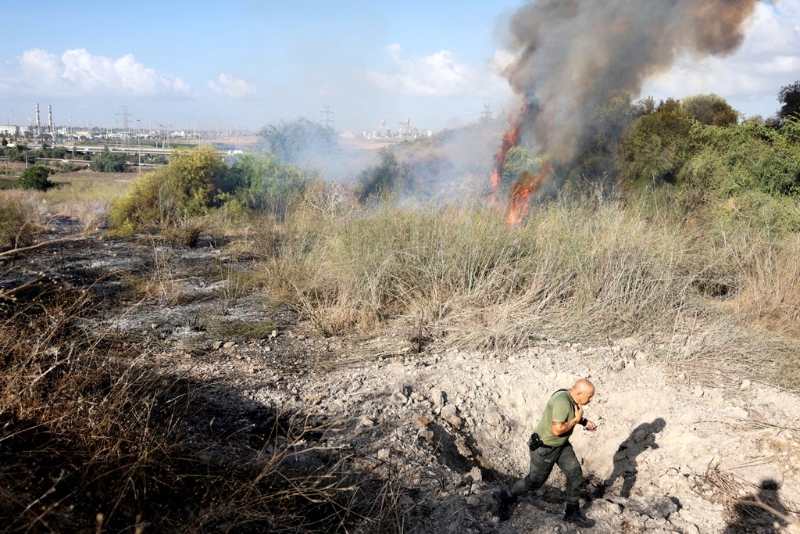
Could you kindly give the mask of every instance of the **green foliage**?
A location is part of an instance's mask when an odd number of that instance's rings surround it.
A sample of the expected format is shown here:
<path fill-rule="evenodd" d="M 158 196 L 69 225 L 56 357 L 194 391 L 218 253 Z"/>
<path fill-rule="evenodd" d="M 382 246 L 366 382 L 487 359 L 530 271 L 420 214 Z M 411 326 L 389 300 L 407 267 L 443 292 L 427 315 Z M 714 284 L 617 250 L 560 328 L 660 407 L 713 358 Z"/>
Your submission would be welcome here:
<path fill-rule="evenodd" d="M 217 194 L 219 185 L 225 182 L 226 167 L 212 147 L 204 146 L 189 150 L 179 150 L 174 153 L 171 161 L 167 166 L 144 175 L 133 183 L 129 192 L 112 205 L 110 215 L 112 227 L 122 234 L 128 234 L 152 227 L 163 228 L 174 226 L 191 217 L 205 214 L 218 203 Z"/>
<path fill-rule="evenodd" d="M 569 180 L 583 179 L 596 180 L 615 174 L 619 148 L 619 140 L 637 118 L 646 112 L 649 106 L 653 105 L 652 98 L 636 104 L 630 103 L 630 97 L 627 93 L 613 92 L 605 102 L 599 106 L 588 120 L 579 150 L 574 160 L 564 172 L 568 175 Z"/>
<path fill-rule="evenodd" d="M 225 176 L 225 182 L 222 190 L 227 193 L 236 193 L 232 201 L 226 204 L 226 209 L 233 215 L 235 211 L 240 209 L 261 211 L 285 218 L 289 209 L 303 198 L 307 190 L 316 179 L 308 175 L 295 166 L 279 164 L 275 158 L 261 155 L 245 154 L 235 162 Z"/>
<path fill-rule="evenodd" d="M 17 181 L 17 186 L 22 189 L 30 189 L 44 191 L 57 185 L 48 179 L 49 175 L 55 173 L 54 170 L 44 166 L 36 165 L 25 170 Z"/>
<path fill-rule="evenodd" d="M 738 112 L 731 107 L 725 99 L 715 94 L 703 94 L 684 98 L 681 102 L 681 108 L 687 115 L 705 125 L 722 126 L 728 126 L 735 125 L 738 121 Z"/>
<path fill-rule="evenodd" d="M 504 178 L 516 179 L 523 171 L 533 171 L 535 166 L 534 159 L 530 152 L 522 146 L 517 145 L 508 150 L 505 156 L 502 168 L 502 173 Z"/>
<path fill-rule="evenodd" d="M 90 166 L 91 170 L 98 172 L 126 172 L 126 159 L 125 154 L 121 153 L 110 152 L 107 148 L 102 152 L 95 154 L 92 158 Z"/>
<path fill-rule="evenodd" d="M 360 201 L 364 202 L 371 197 L 400 192 L 409 192 L 411 184 L 411 176 L 409 171 L 397 161 L 395 154 L 389 149 L 385 148 L 380 151 L 381 163 L 363 170 L 357 175 L 357 195 Z"/>
<path fill-rule="evenodd" d="M 794 116 L 800 116 L 800 80 L 786 86 L 782 87 L 778 94 L 778 100 L 782 105 L 778 113 L 778 117 L 785 119 Z"/>
<path fill-rule="evenodd" d="M 692 126 L 691 118 L 683 109 L 677 100 L 669 99 L 660 103 L 654 112 L 643 116 L 636 120 L 620 143 L 619 168 L 620 178 L 629 186 L 638 186 L 644 184 L 676 183 L 679 172 L 690 156 L 692 149 L 690 134 Z"/>
<path fill-rule="evenodd" d="M 276 125 L 265 126 L 258 134 L 263 138 L 268 154 L 272 156 L 280 163 L 287 163 L 305 165 L 313 158 L 328 156 L 338 148 L 338 141 L 334 129 L 324 127 L 305 118 L 301 118 L 290 122 L 282 122 Z"/>
<path fill-rule="evenodd" d="M 27 161 L 29 164 L 33 164 L 36 158 L 32 154 L 28 154 L 28 148 L 26 145 L 17 143 L 15 147 L 6 147 L 5 151 L 7 157 L 10 162 L 25 162 L 27 157 Z"/>
<path fill-rule="evenodd" d="M 692 129 L 691 137 L 699 148 L 698 152 L 688 163 L 681 175 L 688 187 L 720 195 L 725 198 L 751 191 L 773 196 L 800 196 L 800 144 L 797 139 L 800 133 L 799 119 L 789 119 L 780 132 L 761 124 L 750 122 L 735 128 L 706 127 L 698 126 Z"/>

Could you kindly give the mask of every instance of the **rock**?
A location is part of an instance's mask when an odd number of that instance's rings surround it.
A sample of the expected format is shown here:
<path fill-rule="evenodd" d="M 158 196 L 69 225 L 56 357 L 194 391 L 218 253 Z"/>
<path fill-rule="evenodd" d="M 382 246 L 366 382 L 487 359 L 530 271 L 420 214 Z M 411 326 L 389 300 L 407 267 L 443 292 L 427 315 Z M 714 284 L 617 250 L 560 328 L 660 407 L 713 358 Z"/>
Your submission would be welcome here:
<path fill-rule="evenodd" d="M 369 417 L 365 415 L 362 415 L 358 420 L 358 426 L 360 427 L 367 428 L 371 428 L 375 426 L 375 422 Z"/>
<path fill-rule="evenodd" d="M 229 349 L 234 347 L 235 345 L 236 347 L 236 342 L 232 341 L 227 341 L 229 342 L 225 342 L 222 346 L 223 349 Z"/>
<path fill-rule="evenodd" d="M 701 397 L 704 395 L 704 391 L 702 387 L 698 385 L 693 388 L 692 393 L 695 397 Z"/>
<path fill-rule="evenodd" d="M 431 442 L 435 436 L 434 432 L 426 427 L 422 427 L 417 433 L 418 438 L 420 438 L 426 440 L 427 442 Z"/>
<path fill-rule="evenodd" d="M 670 515 L 678 511 L 678 507 L 670 498 L 659 495 L 647 495 L 640 498 L 630 498 L 627 502 L 627 508 L 636 512 L 642 515 L 648 516 L 653 519 L 668 519 Z"/>
<path fill-rule="evenodd" d="M 480 498 L 474 495 L 473 495 L 467 498 L 467 504 L 470 506 L 476 507 L 480 505 L 482 503 L 481 502 Z"/>
<path fill-rule="evenodd" d="M 390 450 L 387 448 L 378 451 L 377 456 L 378 460 L 388 460 L 390 457 Z"/>
<path fill-rule="evenodd" d="M 429 424 L 433 421 L 433 418 L 426 414 L 419 414 L 421 415 L 417 415 L 417 420 L 420 426 L 423 427 L 427 426 Z"/>
<path fill-rule="evenodd" d="M 223 344 L 223 342 L 221 341 L 216 341 L 211 345 L 212 349 L 217 350 L 221 348 Z"/>
<path fill-rule="evenodd" d="M 487 409 L 484 414 L 484 419 L 488 425 L 494 427 L 502 423 L 502 418 L 500 414 L 496 410 L 492 409 Z"/>
<path fill-rule="evenodd" d="M 404 405 L 407 403 L 408 399 L 404 394 L 396 390 L 391 396 L 390 400 L 393 404 Z"/>
<path fill-rule="evenodd" d="M 477 482 L 482 481 L 482 473 L 479 467 L 475 466 L 470 470 L 469 474 L 472 478 L 473 482 Z"/>
<path fill-rule="evenodd" d="M 460 429 L 463 423 L 461 419 L 457 414 L 457 408 L 453 405 L 445 405 L 441 410 L 440 414 L 441 418 L 449 423 L 456 428 Z"/>
<path fill-rule="evenodd" d="M 751 381 L 747 379 L 746 379 L 742 381 L 742 382 L 739 389 L 742 391 L 745 391 L 751 388 Z"/>
<path fill-rule="evenodd" d="M 277 330 L 272 330 L 272 331 L 269 337 L 272 338 L 276 338 L 278 334 Z"/>

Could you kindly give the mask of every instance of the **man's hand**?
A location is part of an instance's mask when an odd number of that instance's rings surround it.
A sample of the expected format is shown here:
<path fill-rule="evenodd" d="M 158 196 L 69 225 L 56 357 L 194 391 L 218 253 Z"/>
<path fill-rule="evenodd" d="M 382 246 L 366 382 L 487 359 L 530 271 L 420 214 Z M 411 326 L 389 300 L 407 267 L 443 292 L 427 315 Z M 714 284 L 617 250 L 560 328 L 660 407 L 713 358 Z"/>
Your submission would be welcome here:
<path fill-rule="evenodd" d="M 586 430 L 590 432 L 594 432 L 597 430 L 597 426 L 595 423 L 591 421 L 587 421 L 585 425 L 584 426 Z"/>
<path fill-rule="evenodd" d="M 575 418 L 576 424 L 583 420 L 584 414 L 584 410 L 582 406 L 576 404 L 575 409 L 574 407 Z"/>

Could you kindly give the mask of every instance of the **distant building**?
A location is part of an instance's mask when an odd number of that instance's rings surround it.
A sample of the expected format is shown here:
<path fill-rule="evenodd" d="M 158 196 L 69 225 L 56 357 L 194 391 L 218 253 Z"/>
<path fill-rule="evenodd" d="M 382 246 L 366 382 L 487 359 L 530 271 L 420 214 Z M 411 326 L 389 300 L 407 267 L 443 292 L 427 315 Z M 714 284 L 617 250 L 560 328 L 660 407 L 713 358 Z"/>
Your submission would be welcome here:
<path fill-rule="evenodd" d="M 0 135 L 19 135 L 19 127 L 15 125 L 0 125 Z"/>
<path fill-rule="evenodd" d="M 432 131 L 428 130 L 421 130 L 411 124 L 410 118 L 400 123 L 400 127 L 397 133 L 393 133 L 385 118 L 381 122 L 378 129 L 371 132 L 364 132 L 364 137 L 368 139 L 379 139 L 383 140 L 394 139 L 398 140 L 413 139 L 420 137 L 432 137 Z"/>

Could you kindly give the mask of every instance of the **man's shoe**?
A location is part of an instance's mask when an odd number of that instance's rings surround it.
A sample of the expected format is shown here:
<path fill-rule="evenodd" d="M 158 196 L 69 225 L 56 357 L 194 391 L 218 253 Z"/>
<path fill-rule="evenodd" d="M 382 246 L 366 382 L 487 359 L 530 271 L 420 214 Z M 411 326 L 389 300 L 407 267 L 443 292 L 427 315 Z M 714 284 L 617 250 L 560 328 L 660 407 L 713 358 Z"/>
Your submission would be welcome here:
<path fill-rule="evenodd" d="M 565 522 L 572 523 L 582 528 L 592 528 L 595 524 L 594 520 L 587 518 L 580 510 L 579 504 L 567 504 L 565 515 L 563 519 Z"/>
<path fill-rule="evenodd" d="M 515 497 L 508 495 L 505 489 L 501 489 L 493 492 L 492 496 L 497 503 L 497 516 L 501 522 L 508 521 L 511 517 L 511 507 L 517 499 Z"/>

